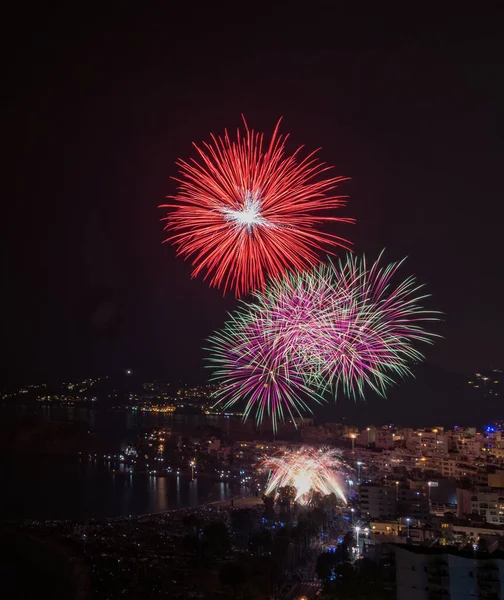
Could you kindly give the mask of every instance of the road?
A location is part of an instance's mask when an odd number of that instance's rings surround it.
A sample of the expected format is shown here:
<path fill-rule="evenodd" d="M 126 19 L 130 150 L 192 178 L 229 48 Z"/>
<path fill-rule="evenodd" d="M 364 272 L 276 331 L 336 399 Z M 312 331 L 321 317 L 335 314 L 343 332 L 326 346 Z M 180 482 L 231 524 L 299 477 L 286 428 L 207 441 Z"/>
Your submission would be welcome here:
<path fill-rule="evenodd" d="M 305 597 L 309 600 L 314 600 L 316 597 L 316 593 L 321 587 L 319 583 L 311 582 L 302 582 L 293 585 L 292 589 L 285 595 L 285 600 L 299 600 L 299 598 Z"/>
<path fill-rule="evenodd" d="M 261 497 L 255 496 L 238 496 L 225 500 L 212 502 L 205 505 L 210 506 L 222 508 L 255 508 L 257 505 L 264 506 Z"/>

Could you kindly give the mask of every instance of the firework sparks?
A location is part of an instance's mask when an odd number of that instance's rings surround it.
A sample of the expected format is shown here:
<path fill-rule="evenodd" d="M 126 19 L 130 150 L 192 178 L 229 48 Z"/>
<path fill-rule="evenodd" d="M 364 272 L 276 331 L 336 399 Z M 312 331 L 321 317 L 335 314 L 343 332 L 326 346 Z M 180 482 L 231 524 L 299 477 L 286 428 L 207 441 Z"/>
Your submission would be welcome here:
<path fill-rule="evenodd" d="M 299 158 L 301 147 L 292 155 L 286 155 L 285 144 L 288 137 L 278 134 L 279 120 L 268 147 L 263 149 L 264 136 L 249 129 L 245 121 L 245 136 L 238 129 L 236 140 L 232 142 L 227 132 L 223 138 L 212 136 L 212 144 L 204 144 L 204 149 L 194 145 L 201 160 L 179 161 L 180 177 L 175 180 L 179 183 L 177 195 L 168 197 L 173 201 L 160 207 L 172 209 L 164 219 L 169 236 L 167 240 L 176 244 L 179 254 L 192 261 L 194 277 L 204 273 L 211 286 L 222 287 L 224 291 L 232 289 L 238 297 L 256 289 L 262 289 L 267 278 L 282 275 L 288 269 L 301 269 L 316 265 L 318 250 L 330 251 L 333 246 L 349 247 L 349 241 L 332 234 L 321 232 L 318 227 L 330 221 L 354 222 L 350 219 L 323 215 L 321 211 L 331 211 L 345 205 L 345 197 L 330 194 L 344 177 L 325 177 L 329 167 L 319 161 L 313 153 L 303 159 Z"/>
<path fill-rule="evenodd" d="M 274 338 L 262 325 L 262 320 L 253 308 L 244 311 L 240 311 L 227 322 L 223 330 L 216 333 L 209 339 L 212 365 L 214 369 L 213 378 L 221 383 L 214 396 L 224 410 L 232 406 L 239 399 L 246 400 L 244 420 L 254 411 L 256 420 L 259 424 L 267 414 L 272 420 L 275 431 L 279 420 L 285 420 L 286 415 L 292 419 L 311 409 L 303 397 L 303 394 L 318 402 L 323 400 L 306 383 L 283 340 Z"/>
<path fill-rule="evenodd" d="M 428 296 L 421 293 L 422 287 L 412 275 L 395 285 L 394 280 L 404 261 L 382 265 L 382 253 L 375 262 L 369 265 L 365 259 L 350 255 L 334 264 L 321 265 L 310 272 L 295 273 L 282 281 L 272 282 L 266 293 L 256 295 L 257 314 L 261 315 L 264 335 L 275 339 L 286 348 L 299 373 L 303 373 L 306 384 L 315 387 L 318 392 L 330 390 L 337 398 L 339 390 L 349 397 L 365 397 L 366 387 L 383 396 L 388 386 L 392 385 L 397 377 L 403 378 L 412 374 L 410 364 L 423 360 L 424 356 L 415 345 L 419 342 L 431 344 L 437 336 L 424 329 L 429 322 L 437 320 L 439 313 L 423 309 L 422 302 Z"/>
<path fill-rule="evenodd" d="M 304 446 L 297 450 L 282 449 L 279 454 L 267 458 L 262 464 L 260 468 L 263 472 L 269 472 L 268 484 L 265 491 L 266 495 L 276 494 L 279 489 L 286 486 L 293 486 L 296 490 L 295 500 L 301 504 L 308 504 L 314 492 L 318 492 L 324 496 L 333 493 L 346 504 L 346 498 L 343 490 L 341 472 L 345 466 L 338 451 L 332 448 L 326 447 L 318 449 L 308 446 Z"/>
<path fill-rule="evenodd" d="M 310 412 L 311 401 L 320 402 L 330 393 L 337 398 L 340 393 L 352 398 L 365 397 L 367 388 L 383 396 L 396 379 L 411 375 L 411 363 L 422 361 L 423 355 L 416 347 L 417 342 L 432 343 L 437 336 L 424 329 L 428 322 L 438 320 L 438 313 L 424 309 L 421 303 L 425 297 L 413 276 L 397 284 L 393 281 L 403 261 L 382 266 L 381 257 L 369 266 L 365 259 L 350 255 L 343 261 L 319 266 L 308 272 L 296 272 L 270 283 L 264 292 L 257 292 L 253 302 L 242 305 L 221 331 L 210 338 L 210 362 L 220 386 L 215 398 L 227 408 L 242 399 L 247 401 L 245 419 L 255 409 L 256 420 L 260 423 L 265 414 L 272 417 L 274 430 L 278 421 Z"/>

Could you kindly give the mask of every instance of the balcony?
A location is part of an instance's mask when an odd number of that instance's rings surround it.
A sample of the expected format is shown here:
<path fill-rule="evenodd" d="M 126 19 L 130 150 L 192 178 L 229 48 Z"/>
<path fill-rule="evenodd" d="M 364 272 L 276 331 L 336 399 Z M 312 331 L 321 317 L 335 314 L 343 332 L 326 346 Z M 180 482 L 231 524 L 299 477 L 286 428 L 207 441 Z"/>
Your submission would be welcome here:
<path fill-rule="evenodd" d="M 445 575 L 429 575 L 428 578 L 428 582 L 430 586 L 440 587 L 448 589 L 450 584 L 449 576 L 447 574 Z"/>
<path fill-rule="evenodd" d="M 482 563 L 482 564 L 478 566 L 478 574 L 481 573 L 498 573 L 500 568 L 496 565 L 492 563 Z"/>
<path fill-rule="evenodd" d="M 449 575 L 447 563 L 443 560 L 437 560 L 429 563 L 427 567 L 427 571 L 429 575 L 438 576 L 447 576 Z"/>
<path fill-rule="evenodd" d="M 482 580 L 478 578 L 478 586 L 480 590 L 489 591 L 499 592 L 500 590 L 500 580 Z"/>
<path fill-rule="evenodd" d="M 450 596 L 450 594 L 449 589 L 445 589 L 439 588 L 441 589 L 429 590 L 428 595 L 429 600 L 449 600 Z"/>

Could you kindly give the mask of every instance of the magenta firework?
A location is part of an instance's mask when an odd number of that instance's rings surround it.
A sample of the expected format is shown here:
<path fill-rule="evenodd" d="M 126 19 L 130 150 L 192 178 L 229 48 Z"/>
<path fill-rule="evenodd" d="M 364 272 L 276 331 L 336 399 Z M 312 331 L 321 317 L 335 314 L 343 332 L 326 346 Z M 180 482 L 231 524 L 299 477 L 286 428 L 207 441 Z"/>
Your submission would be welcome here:
<path fill-rule="evenodd" d="M 413 275 L 396 283 L 397 273 L 404 261 L 382 265 L 382 255 L 369 266 L 366 259 L 348 255 L 345 260 L 326 264 L 306 272 L 295 272 L 283 278 L 270 282 L 265 291 L 256 293 L 251 303 L 243 303 L 222 329 L 210 338 L 210 364 L 214 368 L 213 379 L 221 383 L 215 399 L 225 410 L 240 400 L 246 400 L 245 419 L 254 411 L 258 423 L 266 414 L 271 417 L 275 429 L 278 421 L 310 411 L 312 401 L 320 402 L 327 396 L 364 397 L 367 389 L 383 396 L 387 388 L 398 379 L 411 374 L 411 363 L 422 360 L 423 356 L 417 347 L 418 343 L 432 343 L 436 336 L 425 329 L 429 321 L 438 320 L 438 313 L 424 309 L 422 303 L 426 296 Z"/>

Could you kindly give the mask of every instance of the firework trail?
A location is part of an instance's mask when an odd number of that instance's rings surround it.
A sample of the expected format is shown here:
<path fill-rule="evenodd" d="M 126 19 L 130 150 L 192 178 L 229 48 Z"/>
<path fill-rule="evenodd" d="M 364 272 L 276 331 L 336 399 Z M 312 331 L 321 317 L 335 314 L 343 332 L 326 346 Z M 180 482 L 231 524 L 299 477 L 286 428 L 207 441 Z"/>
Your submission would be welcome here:
<path fill-rule="evenodd" d="M 301 504 L 308 504 L 314 492 L 318 492 L 324 496 L 333 493 L 346 504 L 346 498 L 343 490 L 341 472 L 346 467 L 338 451 L 329 447 L 325 447 L 318 449 L 308 446 L 304 446 L 296 450 L 283 449 L 277 454 L 265 459 L 259 469 L 263 472 L 269 472 L 269 477 L 265 493 L 268 495 L 277 493 L 278 489 L 289 485 L 296 489 L 295 501 Z"/>
<path fill-rule="evenodd" d="M 314 152 L 300 159 L 300 148 L 290 156 L 286 154 L 285 144 L 289 135 L 279 135 L 279 120 L 268 145 L 264 144 L 264 135 L 249 129 L 244 119 L 245 135 L 237 130 L 236 140 L 232 141 L 226 130 L 224 137 L 212 136 L 212 144 L 204 143 L 203 148 L 194 145 L 200 160 L 178 160 L 180 178 L 175 178 L 179 185 L 177 195 L 168 197 L 172 201 L 159 207 L 172 209 L 164 219 L 169 241 L 177 245 L 177 253 L 190 260 L 193 266 L 193 278 L 203 272 L 211 286 L 233 290 L 238 297 L 264 287 L 266 279 L 284 274 L 287 269 L 301 269 L 316 265 L 319 250 L 331 251 L 334 246 L 349 247 L 350 242 L 333 234 L 321 232 L 318 227 L 330 221 L 354 222 L 350 219 L 320 214 L 343 207 L 346 197 L 332 195 L 332 190 L 346 178 L 325 176 L 330 168 L 316 158 Z"/>

